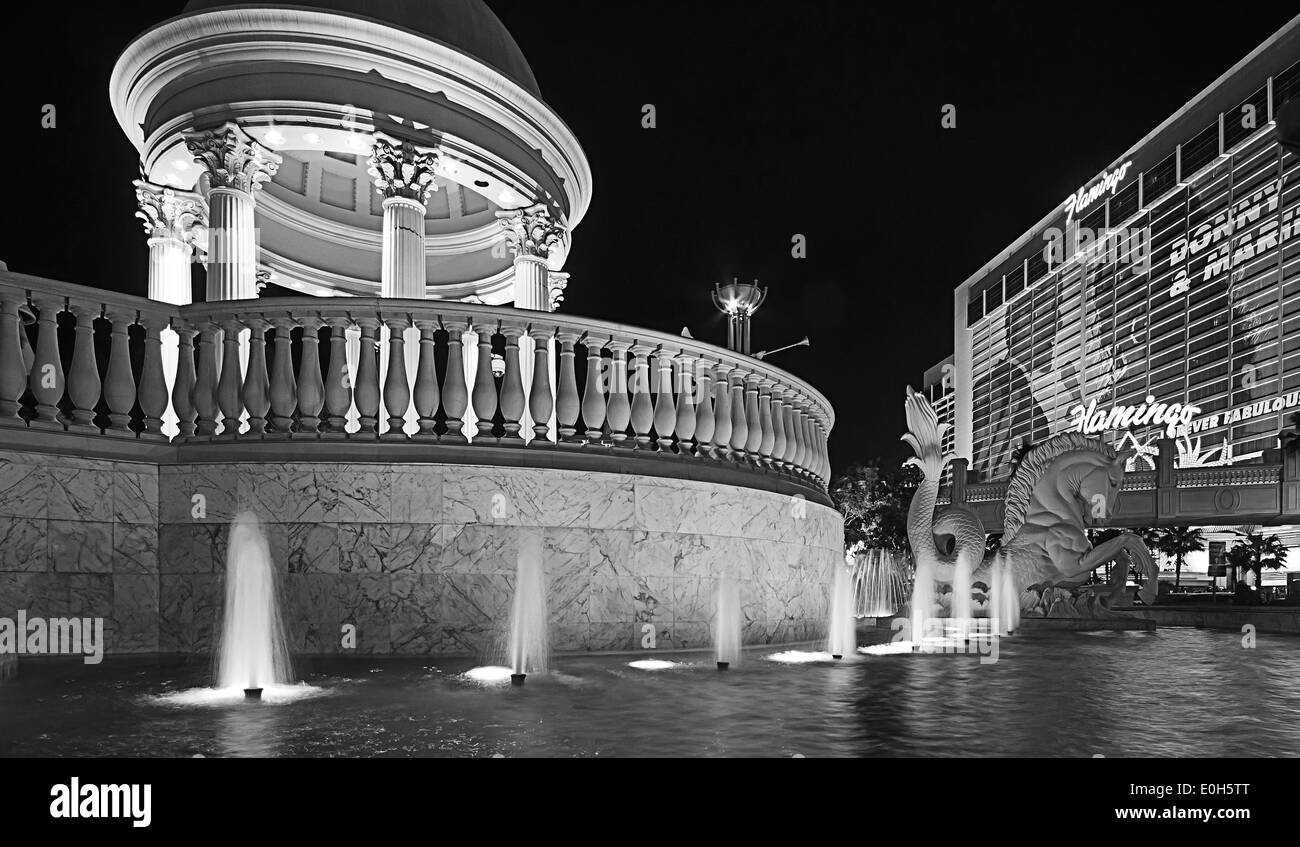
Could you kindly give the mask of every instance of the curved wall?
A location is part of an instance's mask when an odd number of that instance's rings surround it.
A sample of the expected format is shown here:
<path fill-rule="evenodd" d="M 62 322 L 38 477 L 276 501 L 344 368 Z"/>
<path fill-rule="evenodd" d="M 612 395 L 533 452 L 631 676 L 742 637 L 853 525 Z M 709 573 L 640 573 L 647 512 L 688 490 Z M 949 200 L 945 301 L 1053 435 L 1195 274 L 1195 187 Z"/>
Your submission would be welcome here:
<path fill-rule="evenodd" d="M 213 648 L 221 609 L 228 523 L 239 510 L 251 509 L 263 520 L 283 586 L 282 606 L 292 646 L 296 653 L 339 654 L 344 624 L 357 627 L 356 653 L 459 654 L 488 658 L 506 626 L 519 548 L 527 534 L 539 534 L 548 585 L 552 647 L 558 651 L 642 650 L 649 624 L 658 650 L 708 647 L 717 578 L 727 571 L 741 582 L 745 643 L 782 643 L 816 638 L 824 634 L 831 567 L 842 560 L 842 519 L 836 511 L 801 497 L 722 484 L 629 474 L 451 464 L 329 463 L 158 464 L 0 451 L 0 615 L 103 617 L 107 653 L 206 653 Z"/>
<path fill-rule="evenodd" d="M 220 605 L 226 524 L 235 513 L 248 507 L 265 523 L 273 555 L 283 572 L 285 618 L 294 650 L 309 653 L 339 653 L 342 625 L 357 626 L 357 652 L 489 655 L 506 628 L 520 546 L 528 534 L 540 535 L 547 584 L 552 648 L 557 651 L 641 650 L 651 624 L 657 649 L 708 647 L 717 578 L 728 570 L 741 583 L 745 643 L 776 643 L 816 638 L 824 630 L 830 567 L 843 559 L 841 517 L 832 509 L 794 497 L 721 485 L 649 477 L 559 470 L 428 464 L 415 465 L 298 463 L 168 466 L 160 470 L 160 637 L 162 650 L 199 651 L 211 648 L 211 624 Z M 204 496 L 206 512 L 202 520 L 192 517 L 193 496 Z"/>

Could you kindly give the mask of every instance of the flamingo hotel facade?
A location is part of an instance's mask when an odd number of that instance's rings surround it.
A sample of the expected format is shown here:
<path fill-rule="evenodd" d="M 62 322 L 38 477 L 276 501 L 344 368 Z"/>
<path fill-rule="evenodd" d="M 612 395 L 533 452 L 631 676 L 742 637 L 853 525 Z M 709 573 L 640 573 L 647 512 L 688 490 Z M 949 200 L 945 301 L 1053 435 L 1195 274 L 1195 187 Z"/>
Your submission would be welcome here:
<path fill-rule="evenodd" d="M 1179 467 L 1223 465 L 1256 459 L 1277 444 L 1290 414 L 1300 411 L 1300 88 L 1300 18 L 1295 19 L 1084 185 L 956 289 L 951 411 L 957 456 L 970 458 L 972 483 L 1006 479 L 1015 448 L 1067 431 L 1080 431 L 1136 452 L 1129 470 L 1154 471 L 1160 438 L 1176 440 Z"/>

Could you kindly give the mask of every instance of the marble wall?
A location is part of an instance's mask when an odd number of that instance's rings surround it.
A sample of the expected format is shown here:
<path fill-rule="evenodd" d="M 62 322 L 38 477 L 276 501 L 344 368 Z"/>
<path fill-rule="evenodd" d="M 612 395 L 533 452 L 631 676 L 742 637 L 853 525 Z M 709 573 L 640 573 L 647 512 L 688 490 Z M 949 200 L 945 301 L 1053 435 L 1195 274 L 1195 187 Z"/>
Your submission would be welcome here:
<path fill-rule="evenodd" d="M 109 609 L 106 636 L 109 652 L 203 653 L 213 648 L 222 603 L 227 524 L 239 511 L 250 510 L 263 522 L 283 588 L 286 627 L 296 653 L 341 653 L 345 625 L 355 627 L 357 653 L 492 655 L 505 630 L 520 545 L 532 534 L 541 537 L 554 648 L 563 651 L 642 650 L 652 630 L 656 650 L 708 647 L 717 579 L 728 572 L 741 584 L 746 643 L 780 643 L 818 638 L 824 633 L 831 568 L 842 559 L 842 519 L 834 510 L 799 498 L 721 485 L 658 478 L 556 470 L 425 464 L 216 464 L 164 466 L 149 474 L 134 466 L 100 463 L 56 485 L 63 473 L 29 461 L 0 472 L 0 526 L 6 528 L 0 565 L 0 616 L 18 601 L 82 613 L 88 602 Z M 10 514 L 21 490 L 45 492 L 42 518 Z M 65 518 L 68 487 L 75 490 L 77 520 Z"/>
<path fill-rule="evenodd" d="M 104 618 L 104 641 L 114 653 L 159 651 L 159 470 L 153 465 L 0 450 L 0 617 L 14 617 L 18 610 L 26 610 L 29 617 L 79 617 Z"/>

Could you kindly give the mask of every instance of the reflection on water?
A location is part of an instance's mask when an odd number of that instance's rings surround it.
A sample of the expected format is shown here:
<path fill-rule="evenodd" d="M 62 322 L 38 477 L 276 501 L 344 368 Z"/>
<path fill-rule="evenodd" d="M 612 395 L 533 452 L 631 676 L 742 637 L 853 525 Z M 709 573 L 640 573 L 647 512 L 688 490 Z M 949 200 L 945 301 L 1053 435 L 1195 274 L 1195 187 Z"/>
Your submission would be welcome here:
<path fill-rule="evenodd" d="M 320 694 L 278 704 L 225 701 L 185 705 L 183 692 L 207 682 L 203 663 L 162 666 L 151 660 L 110 660 L 94 669 L 74 663 L 24 664 L 20 678 L 0 686 L 0 755 L 295 756 L 946 756 L 1169 756 L 1300 755 L 1300 638 L 1262 635 L 1255 650 L 1241 649 L 1239 633 L 1168 629 L 1155 633 L 1043 633 L 1003 639 L 998 663 L 981 666 L 976 655 L 858 655 L 835 661 L 748 661 L 723 674 L 698 656 L 558 657 L 551 675 L 530 676 L 527 686 L 482 685 L 464 676 L 474 663 L 420 659 L 317 661 L 307 680 Z M 637 659 L 683 662 L 655 672 L 628 666 Z"/>

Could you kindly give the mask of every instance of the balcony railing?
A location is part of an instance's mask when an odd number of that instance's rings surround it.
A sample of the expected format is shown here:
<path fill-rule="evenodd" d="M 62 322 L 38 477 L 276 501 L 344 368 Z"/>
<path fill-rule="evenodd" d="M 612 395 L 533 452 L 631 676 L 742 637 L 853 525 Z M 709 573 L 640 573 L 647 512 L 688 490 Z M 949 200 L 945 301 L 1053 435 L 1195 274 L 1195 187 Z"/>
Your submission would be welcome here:
<path fill-rule="evenodd" d="M 1182 468 L 1177 466 L 1178 452 L 1174 440 L 1161 439 L 1155 470 L 1126 473 L 1108 526 L 1235 525 L 1280 525 L 1300 522 L 1300 451 L 1266 450 L 1260 462 L 1216 467 L 1199 466 Z M 1003 525 L 1007 481 L 977 483 L 968 481 L 966 459 L 953 460 L 954 484 L 940 490 L 937 505 L 962 504 L 974 511 L 990 532 Z"/>
<path fill-rule="evenodd" d="M 365 298 L 284 298 L 195 304 L 183 307 L 9 272 L 0 272 L 0 426 L 180 446 L 293 442 L 406 445 L 424 448 L 521 447 L 694 462 L 789 479 L 824 493 L 829 471 L 826 444 L 835 417 L 825 398 L 808 384 L 761 361 L 688 338 L 561 314 L 428 300 Z"/>

